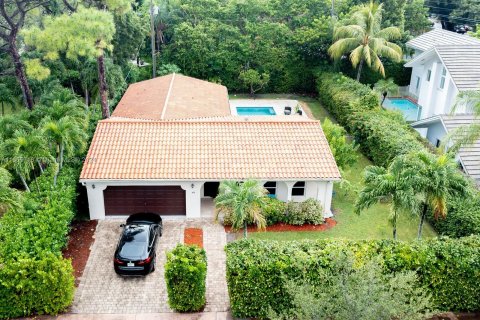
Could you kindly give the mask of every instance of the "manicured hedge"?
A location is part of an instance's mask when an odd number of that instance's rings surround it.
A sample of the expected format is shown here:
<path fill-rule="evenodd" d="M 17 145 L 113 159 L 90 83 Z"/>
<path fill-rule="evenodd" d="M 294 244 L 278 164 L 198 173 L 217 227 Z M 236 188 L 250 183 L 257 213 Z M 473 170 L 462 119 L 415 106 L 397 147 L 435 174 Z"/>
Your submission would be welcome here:
<path fill-rule="evenodd" d="M 377 165 L 382 166 L 386 166 L 397 156 L 411 152 L 425 150 L 424 144 L 420 141 L 420 137 L 403 119 L 399 119 L 396 114 L 383 110 L 356 113 L 351 122 L 351 132 L 355 140 L 360 146 L 361 150 L 365 154 Z"/>
<path fill-rule="evenodd" d="M 40 314 L 56 314 L 64 310 L 70 305 L 73 300 L 74 290 L 74 284 L 73 269 L 70 260 L 66 260 L 57 255 L 51 253 L 39 258 L 22 258 L 0 262 L 0 318 L 6 318 L 24 316 L 30 315 L 35 313 Z"/>
<path fill-rule="evenodd" d="M 360 83 L 350 78 L 338 73 L 321 73 L 317 79 L 317 88 L 319 95 L 319 99 L 329 112 L 336 118 L 338 122 L 348 130 L 350 129 L 351 119 L 355 117 L 355 114 L 362 111 L 375 110 L 379 111 L 380 107 L 378 95 L 367 86 Z"/>
<path fill-rule="evenodd" d="M 266 317 L 270 309 L 281 314 L 287 312 L 291 307 L 291 297 L 286 294 L 285 286 L 288 280 L 304 280 L 313 285 L 322 285 L 318 270 L 322 268 L 333 268 L 332 257 L 341 252 L 353 253 L 358 264 L 362 264 L 374 258 L 381 258 L 385 267 L 385 272 L 391 272 L 411 270 L 416 272 L 423 287 L 431 294 L 435 307 L 441 310 L 464 311 L 480 310 L 480 237 L 476 236 L 459 239 L 450 239 L 446 238 L 410 243 L 386 240 L 355 241 L 329 240 L 286 242 L 243 240 L 228 244 L 226 248 L 227 258 L 227 280 L 232 311 L 235 317 Z"/>
<path fill-rule="evenodd" d="M 171 308 L 177 311 L 184 312 L 190 312 L 202 310 L 206 302 L 206 284 L 207 262 L 205 251 L 195 246 L 189 246 L 180 244 L 174 249 L 167 254 L 167 261 L 165 267 L 165 277 L 167 286 L 168 298 L 168 303 Z"/>

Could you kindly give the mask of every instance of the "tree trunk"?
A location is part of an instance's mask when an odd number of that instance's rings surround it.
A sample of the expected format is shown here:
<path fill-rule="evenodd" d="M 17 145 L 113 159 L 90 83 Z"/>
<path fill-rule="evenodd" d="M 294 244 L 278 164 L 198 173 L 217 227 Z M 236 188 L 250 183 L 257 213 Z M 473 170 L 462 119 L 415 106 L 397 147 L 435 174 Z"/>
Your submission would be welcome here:
<path fill-rule="evenodd" d="M 87 108 L 87 110 L 90 104 L 90 98 L 88 89 L 85 89 L 85 101 Z"/>
<path fill-rule="evenodd" d="M 21 87 L 25 105 L 28 109 L 32 110 L 34 105 L 32 93 L 29 86 L 24 69 L 16 44 L 15 40 L 16 38 L 16 34 L 13 34 L 9 43 L 9 51 L 13 61 L 15 69 L 15 74 L 19 83 Z"/>
<path fill-rule="evenodd" d="M 423 226 L 425 218 L 427 213 L 428 207 L 426 203 L 424 203 L 422 213 L 420 219 L 417 236 L 417 239 L 421 239 Z"/>
<path fill-rule="evenodd" d="M 40 160 L 37 160 L 37 163 L 39 167 L 42 174 L 44 173 L 44 170 L 42 164 Z"/>
<path fill-rule="evenodd" d="M 61 170 L 63 166 L 64 149 L 64 146 L 63 141 L 60 145 L 59 160 L 59 170 Z"/>
<path fill-rule="evenodd" d="M 31 192 L 29 186 L 28 188 L 28 184 L 27 184 L 25 179 L 22 174 L 18 173 L 18 170 L 17 173 L 19 176 L 23 185 L 24 185 L 25 189 L 27 192 Z"/>
<path fill-rule="evenodd" d="M 395 211 L 394 214 L 392 221 L 393 229 L 393 237 L 395 241 L 397 238 L 397 214 Z"/>
<path fill-rule="evenodd" d="M 387 96 L 387 92 L 384 92 L 383 94 L 383 98 L 381 104 L 382 107 L 384 103 L 384 101 L 385 101 Z"/>
<path fill-rule="evenodd" d="M 105 70 L 104 56 L 102 53 L 97 59 L 98 68 L 99 86 L 99 91 L 101 99 L 102 111 L 102 115 L 103 119 L 106 119 L 110 117 L 110 112 L 108 104 L 108 88 L 107 86 Z"/>
<path fill-rule="evenodd" d="M 248 229 L 247 231 L 248 227 L 247 221 L 245 221 L 244 224 L 244 236 L 245 240 L 247 237 Z"/>
<path fill-rule="evenodd" d="M 359 83 L 360 81 L 361 74 L 363 67 L 364 61 L 363 57 L 360 62 L 357 74 L 357 77 L 356 79 Z"/>

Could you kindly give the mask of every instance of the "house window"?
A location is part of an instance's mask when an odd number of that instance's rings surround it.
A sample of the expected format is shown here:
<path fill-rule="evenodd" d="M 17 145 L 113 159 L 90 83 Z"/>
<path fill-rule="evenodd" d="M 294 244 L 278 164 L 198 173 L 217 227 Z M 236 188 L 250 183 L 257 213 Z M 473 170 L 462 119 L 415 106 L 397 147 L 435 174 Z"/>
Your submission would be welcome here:
<path fill-rule="evenodd" d="M 439 88 L 442 89 L 444 89 L 445 85 L 446 77 L 446 68 L 443 68 L 442 71 L 441 75 Z"/>
<path fill-rule="evenodd" d="M 429 82 L 431 78 L 431 69 L 429 69 L 427 73 L 427 81 Z"/>
<path fill-rule="evenodd" d="M 294 184 L 292 188 L 292 196 L 304 196 L 305 194 L 305 182 L 303 181 L 299 181 Z"/>
<path fill-rule="evenodd" d="M 441 144 L 441 140 L 440 139 L 436 139 L 436 144 L 435 144 L 437 148 L 439 148 Z"/>
<path fill-rule="evenodd" d="M 416 86 L 415 88 L 417 89 L 415 89 L 417 93 L 419 91 L 420 83 L 420 79 L 421 81 L 420 77 L 417 76 L 416 79 Z"/>
<path fill-rule="evenodd" d="M 277 183 L 273 181 L 269 181 L 264 184 L 264 188 L 268 191 L 268 195 L 271 197 L 275 197 L 276 193 Z"/>

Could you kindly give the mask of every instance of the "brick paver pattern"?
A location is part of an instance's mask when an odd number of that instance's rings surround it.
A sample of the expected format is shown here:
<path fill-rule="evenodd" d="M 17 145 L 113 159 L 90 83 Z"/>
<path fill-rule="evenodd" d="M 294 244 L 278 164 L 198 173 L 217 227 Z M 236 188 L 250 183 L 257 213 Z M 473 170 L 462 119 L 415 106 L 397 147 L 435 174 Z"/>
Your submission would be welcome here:
<path fill-rule="evenodd" d="M 121 231 L 120 224 L 125 221 L 119 220 L 109 220 L 99 221 L 95 234 L 95 241 L 91 249 L 91 253 L 76 293 L 71 313 L 148 313 L 172 312 L 167 303 L 167 294 L 164 276 L 164 267 L 166 259 L 166 252 L 174 248 L 178 242 L 183 244 L 184 228 L 203 228 L 203 240 L 208 262 L 207 275 L 207 302 L 204 312 L 220 312 L 229 310 L 229 301 L 226 280 L 226 257 L 223 249 L 226 244 L 226 235 L 223 227 L 213 222 L 211 218 L 192 220 L 164 220 L 163 234 L 157 246 L 157 253 L 156 270 L 152 273 L 145 277 L 121 277 L 115 274 L 113 267 L 113 256 Z"/>

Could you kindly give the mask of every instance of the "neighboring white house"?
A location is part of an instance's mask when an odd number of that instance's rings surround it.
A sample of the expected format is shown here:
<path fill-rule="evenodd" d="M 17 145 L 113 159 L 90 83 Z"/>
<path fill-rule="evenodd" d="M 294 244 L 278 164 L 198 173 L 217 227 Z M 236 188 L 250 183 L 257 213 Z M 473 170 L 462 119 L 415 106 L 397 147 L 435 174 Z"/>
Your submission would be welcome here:
<path fill-rule="evenodd" d="M 241 181 L 250 178 L 260 180 L 272 196 L 284 201 L 301 201 L 311 197 L 318 200 L 323 204 L 325 217 L 331 216 L 331 203 L 334 181 L 340 180 L 340 173 L 319 122 L 302 116 L 234 116 L 231 111 L 226 87 L 177 74 L 173 74 L 131 85 L 110 118 L 99 122 L 79 179 L 87 189 L 91 219 L 103 219 L 107 216 L 120 216 L 145 211 L 163 215 L 184 216 L 191 218 L 201 217 L 206 209 L 211 211 L 212 198 L 217 195 L 219 182 L 223 180 Z"/>
<path fill-rule="evenodd" d="M 460 92 L 480 89 L 480 40 L 466 35 L 462 35 L 449 31 L 435 29 L 407 42 L 407 46 L 415 51 L 413 58 L 404 65 L 413 69 L 408 94 L 416 100 L 421 109 L 419 120 L 411 124 L 422 136 L 426 138 L 435 146 L 439 147 L 446 134 L 461 126 L 466 126 L 476 121 L 468 105 L 457 105 L 457 97 Z M 467 174 L 480 184 L 480 140 L 471 146 L 462 148 L 457 155 L 459 162 Z"/>

